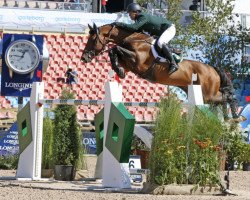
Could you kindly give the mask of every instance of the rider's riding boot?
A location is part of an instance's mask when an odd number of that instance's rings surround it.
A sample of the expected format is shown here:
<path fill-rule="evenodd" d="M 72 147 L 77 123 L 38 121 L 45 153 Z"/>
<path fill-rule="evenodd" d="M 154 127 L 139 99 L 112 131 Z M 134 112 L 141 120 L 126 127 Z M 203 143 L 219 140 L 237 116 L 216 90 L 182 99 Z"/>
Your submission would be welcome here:
<path fill-rule="evenodd" d="M 163 44 L 162 47 L 162 51 L 168 60 L 170 61 L 169 74 L 171 74 L 176 71 L 177 71 L 179 67 L 176 63 L 176 62 L 173 57 L 172 54 L 172 53 L 168 46 L 166 45 L 168 44 Z"/>

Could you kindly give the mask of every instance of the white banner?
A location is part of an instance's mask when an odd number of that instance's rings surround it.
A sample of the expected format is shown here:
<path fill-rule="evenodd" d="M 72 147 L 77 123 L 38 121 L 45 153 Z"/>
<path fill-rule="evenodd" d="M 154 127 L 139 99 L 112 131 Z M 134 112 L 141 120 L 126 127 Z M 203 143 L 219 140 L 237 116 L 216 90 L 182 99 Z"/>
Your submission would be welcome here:
<path fill-rule="evenodd" d="M 46 10 L 46 11 L 41 10 L 23 9 L 10 9 L 0 8 L 0 27 L 9 26 L 7 27 L 16 26 L 37 27 L 54 28 L 52 27 L 79 28 L 85 28 L 88 24 L 92 25 L 94 22 L 98 26 L 114 22 L 117 18 L 118 14 L 98 13 L 85 13 L 81 12 L 53 11 Z"/>

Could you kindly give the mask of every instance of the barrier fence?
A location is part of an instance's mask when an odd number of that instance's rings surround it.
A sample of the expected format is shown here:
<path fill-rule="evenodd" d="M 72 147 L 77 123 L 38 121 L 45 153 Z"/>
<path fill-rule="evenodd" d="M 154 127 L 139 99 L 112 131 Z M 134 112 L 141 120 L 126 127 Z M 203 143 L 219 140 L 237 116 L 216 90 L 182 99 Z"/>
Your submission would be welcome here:
<path fill-rule="evenodd" d="M 52 104 L 56 104 L 75 105 L 103 105 L 105 104 L 105 100 L 84 100 L 66 99 L 42 99 L 44 100 L 39 100 L 39 103 L 43 104 L 47 104 L 51 105 Z M 121 102 L 125 105 L 123 106 L 131 106 L 148 107 L 154 107 L 159 106 L 159 103 L 157 102 Z"/>

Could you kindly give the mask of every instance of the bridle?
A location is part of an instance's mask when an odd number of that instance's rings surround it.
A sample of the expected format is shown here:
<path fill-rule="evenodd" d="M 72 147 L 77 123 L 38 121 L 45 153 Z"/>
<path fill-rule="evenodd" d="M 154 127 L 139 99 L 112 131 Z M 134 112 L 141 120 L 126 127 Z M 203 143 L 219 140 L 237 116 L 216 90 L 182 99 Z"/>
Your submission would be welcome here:
<path fill-rule="evenodd" d="M 101 54 L 105 52 L 106 51 L 105 48 L 106 44 L 110 41 L 111 34 L 115 26 L 116 25 L 112 25 L 112 26 L 108 33 L 108 37 L 105 37 L 104 35 L 103 40 L 101 40 L 99 32 L 99 29 L 96 27 L 94 31 L 96 35 L 96 37 L 94 41 L 95 46 L 96 45 L 98 41 L 102 46 L 102 48 L 100 53 L 98 54 Z M 90 50 L 89 52 L 93 54 L 94 56 L 95 54 L 94 50 Z"/>

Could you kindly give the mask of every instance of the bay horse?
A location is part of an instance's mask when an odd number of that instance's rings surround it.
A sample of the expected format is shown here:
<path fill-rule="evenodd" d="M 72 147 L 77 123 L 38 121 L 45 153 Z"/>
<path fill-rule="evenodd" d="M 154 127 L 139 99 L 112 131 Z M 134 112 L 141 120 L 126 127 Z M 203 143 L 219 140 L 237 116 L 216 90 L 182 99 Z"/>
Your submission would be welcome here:
<path fill-rule="evenodd" d="M 89 25 L 89 37 L 81 58 L 82 62 L 89 62 L 97 55 L 105 51 L 105 48 L 108 43 L 112 43 L 116 46 L 109 50 L 109 54 L 113 70 L 115 71 L 120 78 L 125 78 L 125 72 L 130 71 L 138 76 L 151 82 L 167 85 L 176 86 L 182 89 L 187 93 L 188 85 L 193 84 L 201 85 L 204 101 L 205 103 L 222 104 L 225 110 L 227 103 L 230 105 L 233 118 L 238 119 L 237 110 L 237 100 L 233 97 L 234 93 L 231 81 L 225 75 L 225 73 L 215 69 L 215 68 L 201 62 L 189 60 L 184 60 L 179 63 L 179 69 L 170 76 L 168 72 L 169 66 L 169 62 L 158 62 L 153 55 L 151 48 L 151 45 L 154 38 L 139 32 L 134 33 L 118 27 L 114 24 L 108 24 L 98 27 L 94 23 L 93 27 Z M 197 73 L 197 80 L 192 82 L 192 75 Z M 227 117 L 226 113 L 224 111 L 224 117 Z"/>

